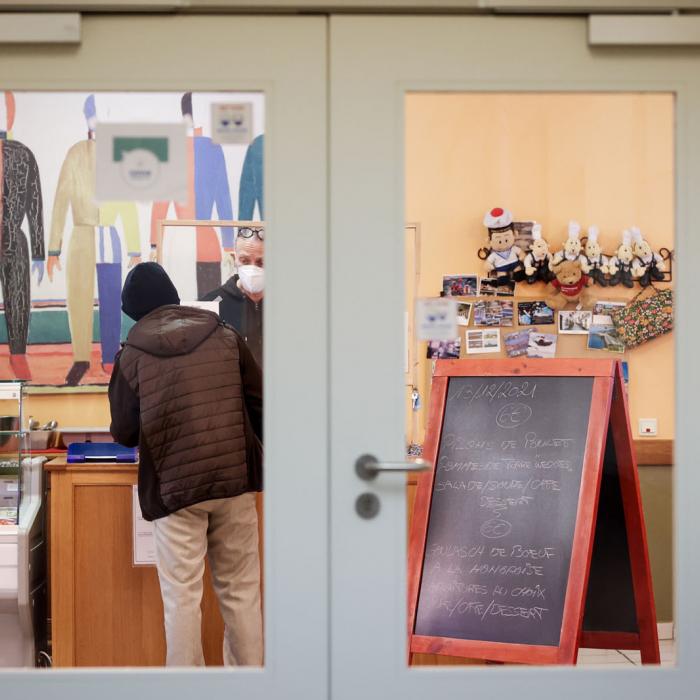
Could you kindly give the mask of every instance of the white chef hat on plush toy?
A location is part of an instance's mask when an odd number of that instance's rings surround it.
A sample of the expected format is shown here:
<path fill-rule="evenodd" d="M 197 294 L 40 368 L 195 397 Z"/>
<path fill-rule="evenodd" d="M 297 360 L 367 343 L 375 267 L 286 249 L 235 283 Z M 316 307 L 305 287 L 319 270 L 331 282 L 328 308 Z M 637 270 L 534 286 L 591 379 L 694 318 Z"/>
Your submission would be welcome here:
<path fill-rule="evenodd" d="M 641 231 L 638 227 L 635 226 L 630 228 L 631 237 L 635 244 L 641 244 L 643 240 L 642 236 Z"/>
<path fill-rule="evenodd" d="M 594 225 L 588 226 L 588 240 L 595 245 L 598 241 L 599 232 L 599 228 Z"/>
<path fill-rule="evenodd" d="M 533 241 L 540 240 L 542 237 L 542 225 L 538 223 L 534 223 L 532 229 L 532 233 Z"/>
<path fill-rule="evenodd" d="M 577 239 L 579 236 L 581 228 L 579 223 L 577 221 L 571 220 L 568 225 L 568 237 L 571 241 L 571 239 Z"/>
<path fill-rule="evenodd" d="M 632 239 L 632 235 L 630 231 L 631 230 L 625 229 L 622 233 L 622 245 L 629 247 L 631 246 Z"/>
<path fill-rule="evenodd" d="M 512 228 L 513 218 L 511 212 L 500 207 L 496 207 L 487 212 L 484 217 L 483 224 L 492 232 L 507 230 Z"/>

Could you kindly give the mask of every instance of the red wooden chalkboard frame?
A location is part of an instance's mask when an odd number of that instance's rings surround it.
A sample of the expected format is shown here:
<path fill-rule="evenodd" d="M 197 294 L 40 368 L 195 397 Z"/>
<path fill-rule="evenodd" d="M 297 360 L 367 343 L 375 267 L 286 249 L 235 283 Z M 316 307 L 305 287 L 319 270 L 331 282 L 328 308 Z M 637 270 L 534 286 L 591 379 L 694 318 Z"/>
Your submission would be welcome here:
<path fill-rule="evenodd" d="M 429 419 L 423 455 L 433 465 L 437 463 L 449 378 L 454 377 L 525 376 L 593 377 L 592 396 L 577 513 L 559 646 L 542 646 L 414 635 L 415 622 L 436 468 L 419 475 L 409 539 L 408 560 L 408 644 L 409 660 L 413 653 L 429 653 L 516 663 L 545 664 L 575 664 L 579 647 L 640 649 L 643 663 L 659 663 L 658 636 L 639 483 L 620 363 L 614 360 L 560 359 L 496 359 L 492 360 L 437 360 L 432 386 Z M 612 428 L 622 495 L 635 597 L 639 634 L 615 632 L 583 632 L 582 627 L 594 539 L 608 425 Z"/>

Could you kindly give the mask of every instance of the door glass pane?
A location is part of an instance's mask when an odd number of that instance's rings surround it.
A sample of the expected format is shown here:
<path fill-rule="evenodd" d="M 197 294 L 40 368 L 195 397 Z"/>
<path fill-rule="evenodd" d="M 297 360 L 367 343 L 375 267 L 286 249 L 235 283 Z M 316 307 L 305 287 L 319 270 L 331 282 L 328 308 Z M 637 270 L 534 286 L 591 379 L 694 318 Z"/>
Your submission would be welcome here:
<path fill-rule="evenodd" d="M 3 321 L 0 325 L 0 379 L 21 384 L 23 421 L 17 401 L 3 401 L 0 470 L 0 666 L 127 666 L 262 665 L 262 371 L 265 227 L 263 204 L 263 149 L 266 97 L 258 92 L 16 92 L 0 92 L 0 275 Z M 125 125 L 119 133 L 107 131 L 111 125 Z"/>
<path fill-rule="evenodd" d="M 673 664 L 672 473 L 674 428 L 674 358 L 672 320 L 674 221 L 674 95 L 663 93 L 410 93 L 405 99 L 406 227 L 406 422 L 408 455 L 434 463 L 434 469 L 408 480 L 410 664 L 553 663 L 626 667 L 654 659 L 658 634 L 661 664 Z M 619 360 L 625 403 L 617 390 L 600 398 L 587 374 L 590 360 Z M 578 625 L 571 616 L 578 604 L 584 621 L 577 654 Z M 597 525 L 583 510 L 598 507 Z M 587 536 L 592 545 L 591 554 L 579 543 Z M 494 359 L 512 360 L 495 370 Z M 657 626 L 646 622 L 655 609 Z"/>

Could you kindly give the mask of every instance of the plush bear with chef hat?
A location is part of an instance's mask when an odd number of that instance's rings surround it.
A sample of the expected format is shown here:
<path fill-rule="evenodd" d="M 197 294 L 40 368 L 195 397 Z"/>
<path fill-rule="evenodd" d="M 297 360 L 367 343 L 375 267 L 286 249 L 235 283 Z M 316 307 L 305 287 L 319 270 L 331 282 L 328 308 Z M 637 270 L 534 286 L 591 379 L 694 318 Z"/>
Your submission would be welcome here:
<path fill-rule="evenodd" d="M 564 260 L 572 262 L 577 260 L 585 273 L 588 268 L 586 259 L 582 252 L 582 245 L 579 237 L 580 233 L 580 224 L 575 221 L 570 221 L 568 227 L 568 232 L 567 239 L 564 244 L 563 249 L 554 254 L 550 264 L 550 268 L 553 272 L 556 266 Z"/>
<path fill-rule="evenodd" d="M 547 241 L 542 238 L 542 226 L 539 224 L 534 224 L 532 230 L 532 235 L 533 239 L 531 245 L 530 250 L 524 258 L 525 278 L 530 285 L 538 281 L 549 282 L 554 276 L 549 267 L 552 258 Z"/>
<path fill-rule="evenodd" d="M 632 250 L 634 257 L 631 271 L 633 278 L 637 279 L 642 287 L 646 287 L 654 281 L 660 281 L 664 280 L 664 276 L 665 264 L 662 257 L 657 253 L 653 252 L 650 245 L 642 236 L 640 229 L 636 227 L 630 228 L 632 239 Z"/>
<path fill-rule="evenodd" d="M 602 286 L 607 286 L 607 282 L 606 278 L 609 270 L 608 266 L 609 262 L 607 257 L 602 253 L 602 249 L 598 241 L 599 231 L 597 226 L 589 226 L 588 231 L 587 238 L 584 249 L 588 271 L 588 275 L 598 284 Z"/>
<path fill-rule="evenodd" d="M 488 230 L 489 242 L 488 254 L 485 260 L 486 271 L 501 280 L 522 279 L 522 259 L 525 254 L 515 243 L 515 231 L 511 212 L 499 207 L 490 210 L 485 214 L 483 222 Z"/>
<path fill-rule="evenodd" d="M 625 228 L 622 234 L 622 238 L 621 243 L 614 256 L 610 258 L 609 265 L 609 272 L 610 276 L 609 283 L 614 286 L 621 283 L 628 288 L 634 287 L 634 279 L 632 273 L 632 267 L 634 259 L 631 232 Z"/>

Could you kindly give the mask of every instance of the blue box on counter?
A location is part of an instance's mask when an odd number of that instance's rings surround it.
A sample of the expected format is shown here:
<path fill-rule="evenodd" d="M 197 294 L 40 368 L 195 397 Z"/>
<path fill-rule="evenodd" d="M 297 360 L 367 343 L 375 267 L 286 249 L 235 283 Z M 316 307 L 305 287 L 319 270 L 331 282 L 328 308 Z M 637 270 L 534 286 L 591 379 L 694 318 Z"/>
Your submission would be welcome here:
<path fill-rule="evenodd" d="M 67 459 L 67 463 L 99 462 L 110 462 L 135 463 L 138 458 L 137 448 L 126 447 L 117 443 L 111 442 L 75 442 L 68 446 Z"/>

